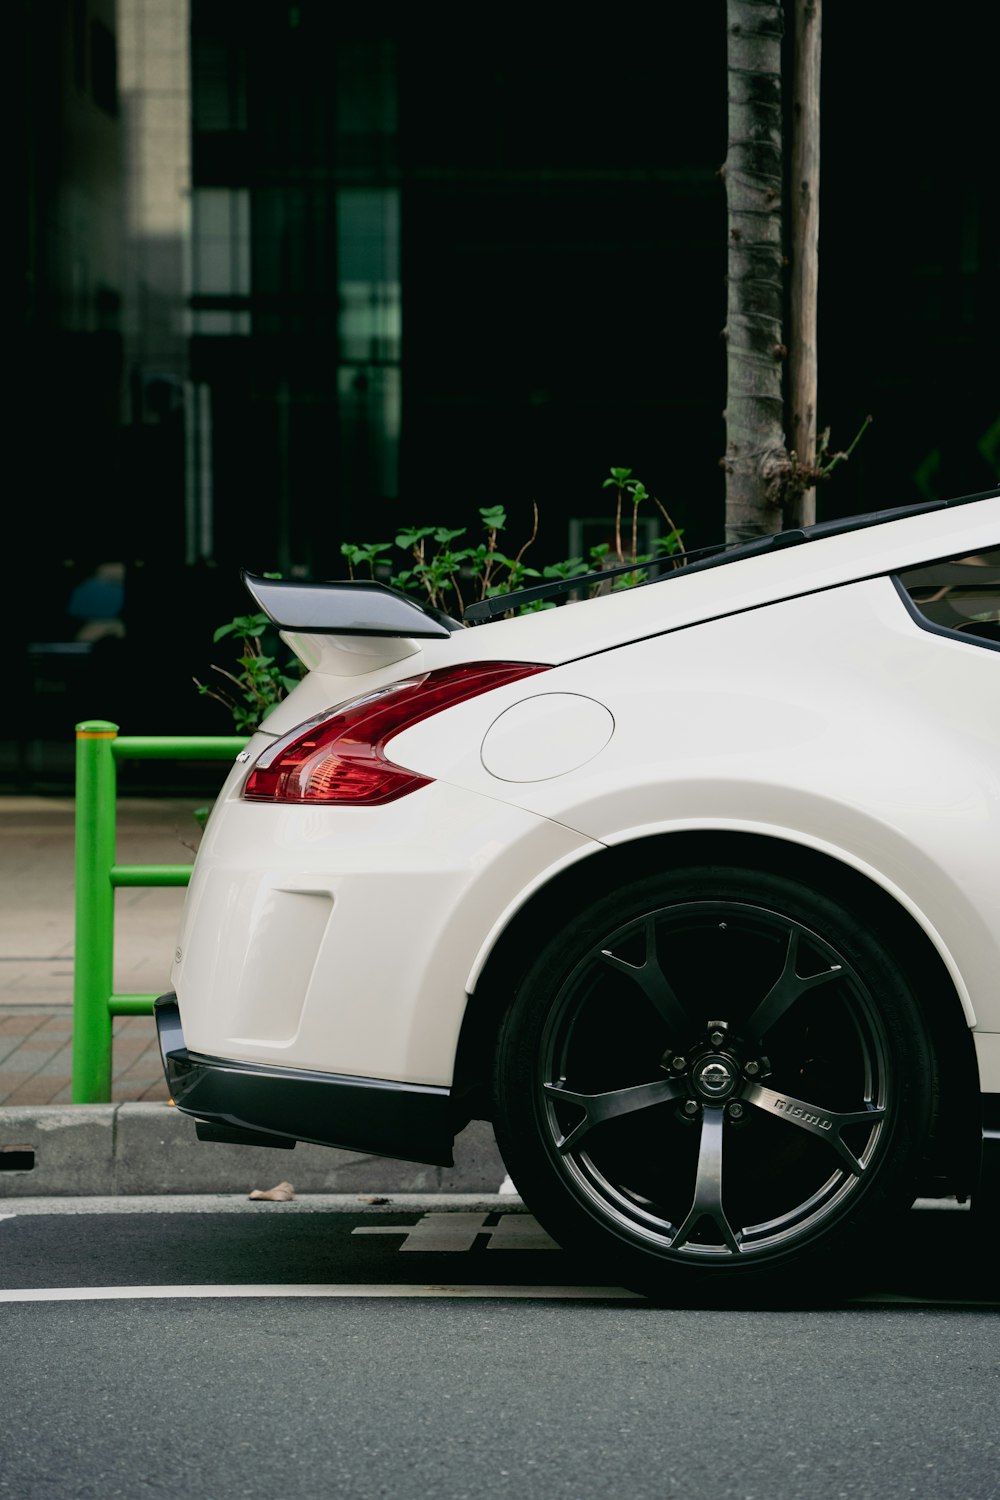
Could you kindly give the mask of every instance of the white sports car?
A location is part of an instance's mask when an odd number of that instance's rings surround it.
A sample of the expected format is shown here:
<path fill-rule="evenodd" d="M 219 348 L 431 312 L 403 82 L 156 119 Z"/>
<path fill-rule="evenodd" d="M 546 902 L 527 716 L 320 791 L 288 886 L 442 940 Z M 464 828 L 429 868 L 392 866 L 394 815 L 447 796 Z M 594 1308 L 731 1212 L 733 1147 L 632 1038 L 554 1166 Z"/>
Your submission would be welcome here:
<path fill-rule="evenodd" d="M 379 584 L 281 582 L 244 574 L 247 588 L 309 671 L 241 753 L 210 816 L 192 873 L 171 983 L 155 1010 L 172 1098 L 205 1139 L 277 1144 L 300 1140 L 448 1166 L 456 1133 L 472 1118 L 492 1120 L 503 1160 L 523 1201 L 560 1244 L 600 1254 L 626 1284 L 650 1288 L 742 1284 L 849 1257 L 918 1196 L 971 1198 L 974 1211 L 997 1205 L 1000 1186 L 1000 491 L 826 523 L 684 558 L 651 582 L 533 612 L 489 617 L 588 582 L 556 582 L 468 609 L 461 625 Z"/>

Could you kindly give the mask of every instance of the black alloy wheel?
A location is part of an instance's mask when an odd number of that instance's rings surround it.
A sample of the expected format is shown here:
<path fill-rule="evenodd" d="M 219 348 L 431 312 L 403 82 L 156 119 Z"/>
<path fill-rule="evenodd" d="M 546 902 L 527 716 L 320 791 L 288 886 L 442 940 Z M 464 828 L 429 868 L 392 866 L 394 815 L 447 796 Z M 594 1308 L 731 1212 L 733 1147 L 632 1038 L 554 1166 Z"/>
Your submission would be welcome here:
<path fill-rule="evenodd" d="M 606 1257 L 623 1282 L 654 1294 L 687 1286 L 746 1285 L 838 1263 L 879 1243 L 893 1214 L 913 1203 L 918 1159 L 933 1118 L 934 1063 L 918 1003 L 897 960 L 867 928 L 862 915 L 782 876 L 732 868 L 703 867 L 656 876 L 610 894 L 573 919 L 542 951 L 522 983 L 501 1029 L 495 1077 L 495 1124 L 503 1159 L 527 1207 L 562 1245 Z"/>

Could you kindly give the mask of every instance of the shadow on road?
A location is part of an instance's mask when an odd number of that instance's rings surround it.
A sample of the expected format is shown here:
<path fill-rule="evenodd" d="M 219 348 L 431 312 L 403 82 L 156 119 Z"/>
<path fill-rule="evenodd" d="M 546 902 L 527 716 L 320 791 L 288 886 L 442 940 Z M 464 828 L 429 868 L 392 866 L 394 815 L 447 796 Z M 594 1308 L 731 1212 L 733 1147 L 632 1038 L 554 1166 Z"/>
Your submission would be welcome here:
<path fill-rule="evenodd" d="M 1 1225 L 0 1287 L 7 1289 L 126 1286 L 235 1285 L 373 1285 L 385 1295 L 392 1286 L 432 1285 L 508 1287 L 603 1288 L 620 1298 L 622 1281 L 609 1266 L 555 1248 L 523 1213 L 398 1212 L 391 1207 L 357 1212 L 311 1209 L 297 1203 L 267 1203 L 241 1213 L 203 1211 L 16 1214 Z M 641 1289 L 659 1307 L 782 1307 L 801 1310 L 855 1306 L 930 1305 L 1000 1307 L 1000 1274 L 994 1249 L 966 1211 L 923 1209 L 908 1215 L 906 1232 L 894 1245 L 876 1244 L 862 1266 L 769 1285 L 750 1280 L 737 1293 L 724 1296 L 697 1282 L 681 1292 Z"/>

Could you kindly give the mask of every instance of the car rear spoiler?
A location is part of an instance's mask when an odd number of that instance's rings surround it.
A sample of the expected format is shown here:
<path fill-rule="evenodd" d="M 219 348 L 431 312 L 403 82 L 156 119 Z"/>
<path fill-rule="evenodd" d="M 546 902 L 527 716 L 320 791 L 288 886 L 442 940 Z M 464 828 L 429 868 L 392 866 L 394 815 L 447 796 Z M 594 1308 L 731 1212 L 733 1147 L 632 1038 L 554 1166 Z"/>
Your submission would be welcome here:
<path fill-rule="evenodd" d="M 444 613 L 424 605 L 397 590 L 374 581 L 332 581 L 318 583 L 280 580 L 252 574 L 243 569 L 242 581 L 256 604 L 280 631 L 300 632 L 312 635 L 369 636 L 411 639 L 442 639 L 463 628 L 462 624 Z"/>

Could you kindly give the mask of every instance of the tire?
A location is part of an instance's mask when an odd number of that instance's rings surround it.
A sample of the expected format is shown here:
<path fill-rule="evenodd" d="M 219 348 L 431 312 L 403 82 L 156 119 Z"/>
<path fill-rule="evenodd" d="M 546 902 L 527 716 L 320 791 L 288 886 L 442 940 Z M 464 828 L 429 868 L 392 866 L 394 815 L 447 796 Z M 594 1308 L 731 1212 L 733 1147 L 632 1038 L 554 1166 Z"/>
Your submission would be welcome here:
<path fill-rule="evenodd" d="M 882 1258 L 894 1216 L 910 1206 L 932 1119 L 936 1071 L 921 1012 L 899 961 L 865 925 L 863 917 L 823 894 L 774 873 L 706 866 L 644 878 L 598 900 L 567 923 L 531 964 L 500 1027 L 494 1079 L 494 1122 L 501 1155 L 524 1203 L 563 1248 L 597 1256 L 608 1275 L 655 1298 L 751 1289 L 751 1296 L 835 1293 L 851 1266 Z"/>

